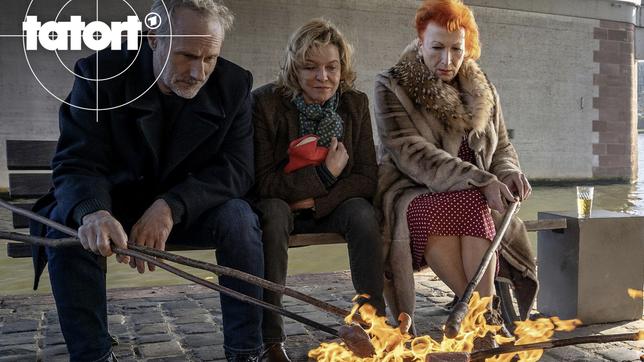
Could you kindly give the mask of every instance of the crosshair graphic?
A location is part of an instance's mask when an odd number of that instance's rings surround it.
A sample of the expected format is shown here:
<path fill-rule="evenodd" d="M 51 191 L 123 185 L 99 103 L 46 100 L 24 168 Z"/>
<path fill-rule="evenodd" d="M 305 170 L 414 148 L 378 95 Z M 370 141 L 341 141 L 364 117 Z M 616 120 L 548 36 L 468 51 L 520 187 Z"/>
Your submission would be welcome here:
<path fill-rule="evenodd" d="M 23 50 L 27 64 L 31 72 L 41 86 L 52 96 L 62 103 L 78 109 L 96 112 L 96 119 L 98 122 L 99 112 L 117 109 L 125 106 L 139 99 L 153 87 L 162 75 L 170 58 L 173 36 L 171 17 L 164 0 L 162 4 L 166 13 L 169 24 L 169 39 L 170 43 L 164 64 L 159 74 L 155 79 L 142 93 L 131 100 L 126 101 L 125 103 L 109 107 L 99 108 L 99 87 L 101 80 L 107 80 L 98 78 L 99 74 L 99 59 L 98 55 L 99 51 L 95 51 L 96 61 L 96 78 L 92 79 L 82 78 L 96 83 L 96 107 L 92 108 L 85 107 L 73 104 L 62 99 L 49 90 L 37 75 L 32 66 L 27 53 L 26 46 L 26 39 L 24 34 L 22 35 L 23 39 Z M 35 0 L 31 0 L 27 8 L 25 15 L 25 21 L 27 21 L 27 17 L 32 6 Z M 96 21 L 99 21 L 99 0 L 96 0 Z M 60 9 L 59 13 L 69 4 L 70 0 Z M 134 8 L 126 0 L 122 0 L 131 8 Z M 139 45 L 139 51 L 142 43 L 142 40 Z M 143 33 L 138 35 L 142 37 Z"/>

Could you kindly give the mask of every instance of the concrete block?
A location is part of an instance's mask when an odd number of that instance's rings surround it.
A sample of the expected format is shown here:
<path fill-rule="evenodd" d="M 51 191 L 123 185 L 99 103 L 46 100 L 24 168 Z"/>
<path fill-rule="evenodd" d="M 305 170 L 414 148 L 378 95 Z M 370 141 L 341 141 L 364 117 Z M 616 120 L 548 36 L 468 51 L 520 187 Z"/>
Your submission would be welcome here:
<path fill-rule="evenodd" d="M 539 212 L 539 220 L 566 217 L 568 224 L 567 230 L 559 231 L 541 231 L 538 236 L 538 275 L 540 286 L 538 297 L 538 310 L 548 315 L 555 315 L 565 319 L 578 318 L 588 324 L 641 319 L 642 311 L 642 300 L 629 298 L 627 288 L 641 289 L 644 284 L 644 217 L 593 209 L 590 219 L 578 219 L 575 212 Z"/>

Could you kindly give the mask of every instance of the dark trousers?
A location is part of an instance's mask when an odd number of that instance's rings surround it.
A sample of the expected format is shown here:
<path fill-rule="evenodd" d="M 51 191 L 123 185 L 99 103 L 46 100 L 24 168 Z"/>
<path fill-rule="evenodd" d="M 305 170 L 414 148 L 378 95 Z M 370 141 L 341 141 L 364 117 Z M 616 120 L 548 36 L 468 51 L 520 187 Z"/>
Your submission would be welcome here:
<path fill-rule="evenodd" d="M 80 247 L 70 248 L 47 248 L 51 284 L 56 303 L 61 327 L 70 356 L 70 361 L 105 361 L 111 353 L 111 344 L 108 332 L 107 317 L 105 272 L 100 265 L 101 257 L 87 251 Z M 195 227 L 183 229 L 178 224 L 169 236 L 168 243 L 176 243 L 196 246 L 202 245 L 215 247 L 217 260 L 220 265 L 244 271 L 263 278 L 263 259 L 260 227 L 258 219 L 246 201 L 233 199 L 205 213 Z M 241 357 L 260 353 L 262 348 L 261 325 L 262 309 L 226 296 L 221 295 L 224 336 L 224 347 L 229 358 Z M 219 284 L 258 299 L 262 299 L 262 289 L 229 277 L 219 277 Z M 47 236 L 51 238 L 68 237 L 54 230 L 48 230 Z M 54 209 L 52 216 L 56 214 Z"/>
<path fill-rule="evenodd" d="M 280 199 L 262 199 L 257 206 L 262 211 L 262 223 L 265 264 L 265 277 L 274 282 L 284 285 L 286 280 L 288 259 L 288 238 L 291 233 L 338 233 L 343 235 L 347 241 L 352 281 L 357 294 L 369 294 L 371 298 L 369 303 L 376 307 L 380 315 L 384 315 L 385 307 L 382 295 L 383 289 L 383 273 L 382 240 L 375 212 L 371 203 L 362 198 L 353 198 L 343 202 L 329 215 L 320 219 L 294 217 L 287 203 Z M 264 311 L 262 330 L 265 343 L 283 342 L 286 338 L 282 316 L 272 312 Z M 282 308 L 282 294 L 264 291 L 264 300 Z"/>

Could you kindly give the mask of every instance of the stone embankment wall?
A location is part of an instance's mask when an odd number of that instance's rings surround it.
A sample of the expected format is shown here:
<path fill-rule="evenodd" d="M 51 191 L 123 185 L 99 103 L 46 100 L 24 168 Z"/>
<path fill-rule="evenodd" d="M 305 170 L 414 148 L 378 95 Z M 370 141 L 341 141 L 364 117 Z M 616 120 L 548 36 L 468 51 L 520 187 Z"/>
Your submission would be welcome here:
<path fill-rule="evenodd" d="M 508 127 L 513 130 L 513 141 L 519 152 L 523 168 L 531 179 L 589 179 L 594 178 L 627 179 L 632 177 L 636 163 L 635 129 L 636 125 L 636 69 L 633 54 L 633 25 L 619 17 L 623 10 L 604 0 L 586 0 L 587 7 L 572 6 L 560 9 L 557 0 L 534 3 L 524 1 L 510 2 L 499 0 L 465 0 L 471 5 L 479 22 L 483 51 L 480 63 L 499 91 Z M 281 62 L 284 48 L 290 33 L 309 18 L 323 16 L 336 22 L 355 47 L 358 76 L 357 87 L 372 97 L 374 76 L 395 63 L 401 50 L 415 37 L 412 21 L 418 0 L 330 0 L 322 1 L 300 0 L 236 0 L 227 2 L 237 16 L 235 27 L 226 40 L 222 55 L 252 70 L 256 87 L 274 79 Z M 27 64 L 19 38 L 0 38 L 0 46 L 3 50 L 0 56 L 0 189 L 8 185 L 4 147 L 6 139 L 56 139 L 58 135 L 57 112 L 60 103 L 41 87 Z M 28 53 L 34 73 L 58 98 L 65 98 L 73 81 L 72 75 L 64 69 L 53 53 Z M 8 3 L 0 16 L 0 34 L 19 34 L 29 0 Z M 120 20 L 131 11 L 123 1 L 101 0 L 101 20 Z M 35 2 L 31 14 L 53 18 L 65 1 Z M 151 0 L 131 2 L 142 18 Z M 61 59 L 70 67 L 81 54 L 61 53 Z M 81 2 L 71 2 L 62 15 L 84 6 Z M 93 8 L 80 12 L 92 17 Z M 552 8 L 543 4 L 553 2 Z"/>

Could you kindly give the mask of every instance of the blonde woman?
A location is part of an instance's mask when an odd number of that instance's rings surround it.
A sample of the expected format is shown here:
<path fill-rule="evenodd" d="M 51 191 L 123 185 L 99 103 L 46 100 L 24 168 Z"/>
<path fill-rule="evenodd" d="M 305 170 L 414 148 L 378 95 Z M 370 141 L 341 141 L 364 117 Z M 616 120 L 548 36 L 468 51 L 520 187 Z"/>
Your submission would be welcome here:
<path fill-rule="evenodd" d="M 255 128 L 256 190 L 260 199 L 258 206 L 261 212 L 265 260 L 265 278 L 284 285 L 287 271 L 288 240 L 290 233 L 340 233 L 347 239 L 352 279 L 356 292 L 371 295 L 370 303 L 384 315 L 381 238 L 375 212 L 370 201 L 376 191 L 377 168 L 367 95 L 354 89 L 355 72 L 352 67 L 352 49 L 335 25 L 323 19 L 314 19 L 305 24 L 292 35 L 286 49 L 285 62 L 276 82 L 265 85 L 254 91 L 253 117 Z M 272 312 L 264 312 L 263 337 L 268 361 L 288 361 L 283 345 L 285 338 L 282 317 Z M 264 300 L 281 307 L 281 295 L 265 291 Z"/>

